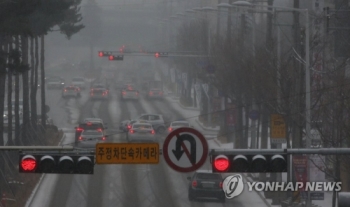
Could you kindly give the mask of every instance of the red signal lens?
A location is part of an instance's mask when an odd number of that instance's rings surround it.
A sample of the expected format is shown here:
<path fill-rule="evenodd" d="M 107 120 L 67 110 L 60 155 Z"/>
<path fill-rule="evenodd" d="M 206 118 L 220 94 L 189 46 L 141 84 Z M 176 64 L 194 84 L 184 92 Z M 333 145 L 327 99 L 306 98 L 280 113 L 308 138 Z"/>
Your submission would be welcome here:
<path fill-rule="evenodd" d="M 106 137 L 102 137 L 102 140 L 106 140 Z"/>
<path fill-rule="evenodd" d="M 227 171 L 229 168 L 230 162 L 229 164 L 229 159 L 225 156 L 221 155 L 221 156 L 216 157 L 214 162 L 214 166 L 217 171 L 222 172 Z"/>
<path fill-rule="evenodd" d="M 109 56 L 109 60 L 114 60 L 114 56 L 110 55 L 112 56 Z"/>
<path fill-rule="evenodd" d="M 103 52 L 99 52 L 99 57 L 103 57 Z"/>
<path fill-rule="evenodd" d="M 130 129 L 131 129 L 131 125 L 128 125 L 127 128 Z"/>
<path fill-rule="evenodd" d="M 37 162 L 35 158 L 32 156 L 26 156 L 22 158 L 21 165 L 22 170 L 29 172 L 35 170 L 37 166 Z"/>
<path fill-rule="evenodd" d="M 155 57 L 158 58 L 159 57 L 159 53 L 155 53 Z"/>
<path fill-rule="evenodd" d="M 134 130 L 130 130 L 130 133 L 133 134 L 134 132 Z"/>
<path fill-rule="evenodd" d="M 155 131 L 153 130 L 152 129 L 151 134 L 155 134 Z"/>
<path fill-rule="evenodd" d="M 82 140 L 82 137 L 80 135 L 79 140 Z"/>
<path fill-rule="evenodd" d="M 167 129 L 170 131 L 172 131 L 172 128 L 170 127 Z"/>

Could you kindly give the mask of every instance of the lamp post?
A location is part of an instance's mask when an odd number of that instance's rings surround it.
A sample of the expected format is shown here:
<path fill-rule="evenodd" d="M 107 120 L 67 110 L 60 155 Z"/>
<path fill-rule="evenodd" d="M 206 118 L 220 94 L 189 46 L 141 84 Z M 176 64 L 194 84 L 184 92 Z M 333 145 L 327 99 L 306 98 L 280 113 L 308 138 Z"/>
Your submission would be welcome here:
<path fill-rule="evenodd" d="M 284 7 L 271 6 L 257 5 L 258 6 L 267 8 L 271 8 L 275 10 L 288 11 L 293 11 L 297 12 L 302 13 L 305 15 L 305 48 L 304 47 L 305 53 L 305 117 L 306 121 L 305 125 L 306 137 L 306 148 L 311 148 L 311 96 L 310 81 L 311 83 L 310 76 L 310 46 L 309 48 L 310 40 L 310 30 L 309 13 L 308 9 L 299 9 Z M 312 203 L 310 195 L 311 195 L 309 190 L 307 193 L 306 207 L 311 207 Z M 309 180 L 310 178 L 310 161 L 308 161 L 307 164 L 307 176 Z"/>

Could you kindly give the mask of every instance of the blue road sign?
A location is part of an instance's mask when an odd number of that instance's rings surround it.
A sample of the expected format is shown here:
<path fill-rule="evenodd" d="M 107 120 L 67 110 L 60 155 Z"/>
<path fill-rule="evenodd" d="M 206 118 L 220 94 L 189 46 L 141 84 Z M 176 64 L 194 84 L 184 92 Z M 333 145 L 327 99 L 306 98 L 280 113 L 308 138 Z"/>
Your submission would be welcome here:
<path fill-rule="evenodd" d="M 252 120 L 257 120 L 259 117 L 259 111 L 255 110 L 253 110 L 249 112 L 249 118 Z"/>

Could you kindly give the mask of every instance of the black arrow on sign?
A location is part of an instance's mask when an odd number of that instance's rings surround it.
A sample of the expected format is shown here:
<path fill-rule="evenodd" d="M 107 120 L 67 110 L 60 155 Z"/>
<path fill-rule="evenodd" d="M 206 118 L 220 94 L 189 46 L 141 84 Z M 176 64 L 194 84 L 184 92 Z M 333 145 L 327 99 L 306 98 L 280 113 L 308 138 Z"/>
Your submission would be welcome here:
<path fill-rule="evenodd" d="M 182 156 L 185 151 L 186 153 L 186 154 L 190 160 L 193 166 L 196 162 L 196 142 L 193 136 L 186 134 L 182 134 L 184 135 L 177 136 L 176 145 L 176 149 L 171 151 L 173 151 L 173 153 L 177 159 L 179 161 Z M 188 150 L 185 144 L 184 145 L 184 141 L 188 141 L 190 144 L 190 152 L 188 152 Z M 181 146 L 184 149 L 182 150 L 181 151 Z"/>

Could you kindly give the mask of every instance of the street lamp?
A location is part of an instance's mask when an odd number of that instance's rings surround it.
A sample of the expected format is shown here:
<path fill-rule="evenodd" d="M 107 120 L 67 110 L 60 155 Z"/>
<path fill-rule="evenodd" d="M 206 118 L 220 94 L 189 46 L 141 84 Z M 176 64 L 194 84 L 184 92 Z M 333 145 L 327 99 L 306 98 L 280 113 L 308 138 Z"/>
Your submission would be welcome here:
<path fill-rule="evenodd" d="M 297 12 L 302 13 L 305 15 L 305 66 L 305 99 L 305 113 L 306 121 L 305 125 L 306 137 L 306 148 L 311 148 L 311 96 L 310 81 L 311 83 L 310 76 L 310 49 L 309 45 L 310 43 L 310 39 L 309 37 L 310 33 L 309 10 L 307 9 L 299 9 L 284 7 L 269 6 L 261 5 L 255 5 L 266 8 L 271 8 L 275 10 L 289 11 L 293 11 Z M 310 192 L 309 190 L 307 193 L 307 198 L 306 205 L 307 207 L 311 207 L 311 203 Z M 307 176 L 309 180 L 310 178 L 310 161 L 308 161 L 307 164 Z M 275 17 L 276 19 L 276 14 Z"/>

